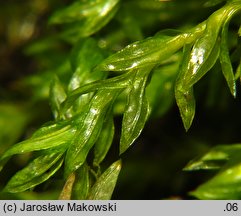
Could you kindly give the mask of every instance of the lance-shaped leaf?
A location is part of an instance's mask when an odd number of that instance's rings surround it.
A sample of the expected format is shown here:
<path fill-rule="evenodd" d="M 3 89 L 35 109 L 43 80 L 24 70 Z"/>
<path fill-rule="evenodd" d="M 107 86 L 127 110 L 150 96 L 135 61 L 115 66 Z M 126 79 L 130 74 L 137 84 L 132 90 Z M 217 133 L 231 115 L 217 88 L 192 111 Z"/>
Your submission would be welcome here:
<path fill-rule="evenodd" d="M 65 123 L 54 124 L 49 126 L 46 126 L 41 128 L 37 131 L 35 133 L 31 138 L 21 142 L 13 146 L 9 149 L 2 155 L 1 160 L 11 156 L 15 154 L 20 154 L 33 151 L 48 149 L 53 148 L 58 146 L 62 146 L 70 142 L 74 136 L 76 131 L 75 127 L 65 122 Z"/>
<path fill-rule="evenodd" d="M 76 1 L 72 4 L 62 10 L 55 12 L 50 19 L 50 24 L 68 24 L 69 28 L 65 34 L 70 35 L 77 35 L 82 37 L 86 37 L 98 31 L 109 22 L 117 11 L 118 7 L 119 0 L 91 0 L 89 1 Z"/>
<path fill-rule="evenodd" d="M 198 40 L 197 40 L 192 49 L 190 54 L 190 58 L 184 74 L 183 75 L 183 87 L 184 85 L 186 89 L 190 88 L 197 82 L 213 67 L 216 62 L 219 55 L 219 40 L 211 36 L 213 34 L 208 34 Z"/>
<path fill-rule="evenodd" d="M 204 30 L 203 36 L 198 39 L 197 40 L 194 45 L 191 52 L 189 63 L 186 69 L 186 73 L 183 74 L 184 84 L 188 90 L 190 88 L 197 82 L 212 68 L 216 61 L 219 55 L 220 42 L 218 38 L 219 33 L 225 21 L 230 18 L 240 9 L 240 5 L 235 3 L 231 3 L 222 8 L 214 13 L 208 18 L 205 31 Z"/>
<path fill-rule="evenodd" d="M 237 80 L 239 77 L 241 82 L 241 58 L 238 66 L 236 70 L 235 76 L 235 80 Z"/>
<path fill-rule="evenodd" d="M 175 91 L 175 95 L 177 103 L 181 116 L 184 126 L 185 130 L 188 131 L 193 121 L 195 114 L 195 98 L 193 92 L 193 88 L 190 89 L 185 91 L 185 92 L 177 90 Z"/>
<path fill-rule="evenodd" d="M 115 162 L 98 178 L 96 182 L 91 189 L 89 193 L 88 199 L 93 200 L 110 200 L 117 181 L 121 168 L 121 161 L 119 160 Z"/>
<path fill-rule="evenodd" d="M 88 166 L 86 163 L 77 170 L 76 169 L 75 176 L 76 174 L 75 181 L 73 186 L 72 195 L 72 199 L 82 200 L 86 200 L 89 192 L 90 185 L 89 172 Z"/>
<path fill-rule="evenodd" d="M 94 71 L 93 73 L 92 69 L 104 59 L 104 55 L 102 50 L 99 48 L 97 43 L 94 39 L 90 38 L 87 39 L 79 41 L 72 51 L 70 61 L 71 59 L 71 65 L 74 72 L 74 73 L 70 81 L 68 86 L 69 92 L 71 92 L 84 85 L 106 77 L 107 73 L 106 72 L 98 71 Z M 75 112 L 80 112 L 80 110 L 84 108 L 90 101 L 93 95 L 93 93 L 88 94 L 79 96 L 77 101 L 73 103 L 72 104 L 74 113 Z"/>
<path fill-rule="evenodd" d="M 40 156 L 32 161 L 30 164 L 23 169 L 16 173 L 9 181 L 4 190 L 4 191 L 14 193 L 21 192 L 29 189 L 34 187 L 39 184 L 47 180 L 53 175 L 54 175 L 61 166 L 63 162 L 61 158 L 63 153 L 51 153 L 53 154 L 44 155 Z"/>
<path fill-rule="evenodd" d="M 220 56 L 219 56 L 223 74 L 226 80 L 230 90 L 231 94 L 235 97 L 236 97 L 236 87 L 234 74 L 232 65 L 229 54 L 228 43 L 228 32 L 229 20 L 226 20 L 222 30 L 221 40 L 220 49 Z"/>
<path fill-rule="evenodd" d="M 94 148 L 94 159 L 93 163 L 97 165 L 101 163 L 105 157 L 109 150 L 113 140 L 114 136 L 114 129 L 115 131 L 114 125 L 113 114 L 111 109 L 108 113 L 107 112 L 106 118 L 103 124 L 103 127 Z"/>
<path fill-rule="evenodd" d="M 130 72 L 119 76 L 103 80 L 100 80 L 89 83 L 78 88 L 74 90 L 68 95 L 67 99 L 63 102 L 61 111 L 61 115 L 65 115 L 64 114 L 73 104 L 81 95 L 98 90 L 117 89 L 122 89 L 126 87 L 130 84 L 130 80 L 131 80 L 132 75 Z"/>
<path fill-rule="evenodd" d="M 129 94 L 122 122 L 122 127 L 120 143 L 120 154 L 121 154 L 128 149 L 131 145 L 138 137 L 143 129 L 149 113 L 149 107 L 145 94 L 145 89 L 148 76 L 149 75 L 143 75 L 145 76 L 138 77 L 138 71 L 137 74 L 133 82 L 132 86 L 129 87 Z"/>
<path fill-rule="evenodd" d="M 97 69 L 107 71 L 121 71 L 126 70 L 135 69 L 148 66 L 153 66 L 168 58 L 169 57 L 183 46 L 186 38 L 184 35 L 179 35 L 174 37 L 166 36 L 156 36 L 140 41 L 134 43 L 129 45 L 120 51 L 104 60 L 101 64 L 97 66 Z"/>
<path fill-rule="evenodd" d="M 227 200 L 231 199 L 233 200 L 237 200 L 241 198 L 241 186 L 240 188 L 241 180 L 241 168 L 240 157 L 238 158 L 239 162 L 240 163 L 234 163 L 234 165 L 231 165 L 223 169 L 216 175 L 211 179 L 205 183 L 201 185 L 194 191 L 189 194 L 193 195 L 199 199 L 218 200 L 216 199 L 223 200 Z"/>
<path fill-rule="evenodd" d="M 60 82 L 60 81 L 57 76 L 55 76 L 52 81 L 51 85 L 50 86 L 50 93 L 49 98 L 50 96 L 50 102 L 53 114 L 56 119 L 59 117 L 60 111 L 60 105 L 66 98 L 66 94 L 64 89 Z"/>
<path fill-rule="evenodd" d="M 65 171 L 66 175 L 68 175 L 78 169 L 85 161 L 88 153 L 96 141 L 98 137 L 102 127 L 106 113 L 109 107 L 119 93 L 118 89 L 114 91 L 104 90 L 99 90 L 93 98 L 90 104 L 86 109 L 86 111 L 82 113 L 84 119 L 80 123 L 80 127 L 76 135 L 67 151 Z"/>
<path fill-rule="evenodd" d="M 191 161 L 186 165 L 184 169 L 185 171 L 200 170 L 207 170 L 218 169 L 222 166 L 231 158 L 235 157 L 236 155 L 240 155 L 241 151 L 241 144 L 231 144 L 229 145 L 219 145 L 214 147 L 204 155 L 195 159 Z"/>
<path fill-rule="evenodd" d="M 166 35 L 161 33 L 153 37 L 148 38 L 141 41 L 138 41 L 134 43 L 129 45 L 123 49 L 107 58 L 102 63 L 98 65 L 96 69 L 107 71 L 123 71 L 145 67 L 152 67 L 155 65 L 161 64 L 162 61 L 166 60 L 170 57 L 177 51 L 186 43 L 190 43 L 202 34 L 206 26 L 205 22 L 197 26 L 189 32 L 181 33 L 177 35 L 173 36 L 173 31 L 171 31 L 171 36 L 169 31 L 165 31 Z"/>
<path fill-rule="evenodd" d="M 186 45 L 184 48 L 183 58 L 176 83 L 175 90 L 175 96 L 177 104 L 179 108 L 180 114 L 186 131 L 189 129 L 192 123 L 195 113 L 195 98 L 193 92 L 193 87 L 187 89 L 185 82 L 184 76 L 187 70 L 189 62 L 191 51 L 190 53 L 191 45 Z"/>

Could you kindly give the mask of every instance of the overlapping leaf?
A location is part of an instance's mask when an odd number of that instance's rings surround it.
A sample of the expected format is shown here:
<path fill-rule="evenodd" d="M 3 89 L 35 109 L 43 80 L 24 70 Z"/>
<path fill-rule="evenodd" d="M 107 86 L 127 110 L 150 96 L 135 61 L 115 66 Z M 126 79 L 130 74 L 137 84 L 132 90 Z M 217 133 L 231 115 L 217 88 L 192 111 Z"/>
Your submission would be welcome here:
<path fill-rule="evenodd" d="M 232 65 L 229 54 L 228 41 L 228 32 L 229 20 L 226 20 L 222 30 L 221 40 L 220 51 L 220 61 L 222 69 L 223 74 L 226 80 L 230 90 L 231 93 L 235 98 L 236 94 L 236 87 L 234 74 Z"/>
<path fill-rule="evenodd" d="M 241 198 L 241 186 L 240 188 L 241 181 L 241 165 L 240 161 L 233 166 L 229 166 L 220 171 L 218 174 L 211 179 L 205 183 L 199 186 L 195 191 L 191 192 L 191 196 L 192 195 L 200 199 L 217 200 L 217 199 L 222 200 L 227 200 L 231 199 L 233 200 L 237 200 Z"/>
<path fill-rule="evenodd" d="M 184 83 L 185 81 L 184 77 L 187 70 L 190 58 L 191 52 L 190 53 L 191 45 L 186 45 L 184 48 L 183 58 L 178 77 L 176 82 L 175 91 L 175 96 L 177 104 L 178 105 L 181 116 L 184 126 L 185 129 L 188 130 L 192 123 L 195 113 L 195 100 L 193 92 L 193 87 L 189 87 L 188 89 Z"/>
<path fill-rule="evenodd" d="M 90 105 L 86 109 L 86 111 L 82 113 L 83 119 L 76 135 L 67 151 L 65 173 L 68 175 L 78 169 L 85 161 L 88 153 L 96 141 L 102 128 L 103 122 L 107 111 L 109 107 L 113 102 L 115 98 L 119 92 L 118 90 L 110 92 L 109 90 L 99 90 L 96 94 L 92 99 Z"/>
<path fill-rule="evenodd" d="M 183 169 L 188 171 L 197 170 L 219 170 L 219 172 L 212 178 L 203 184 L 199 186 L 196 190 L 192 191 L 190 194 L 200 199 L 240 199 L 241 195 L 240 182 L 241 184 L 241 159 L 240 161 L 241 145 L 239 144 L 232 144 L 228 145 L 221 145 L 213 147 L 212 149 L 203 156 L 192 161 Z"/>
<path fill-rule="evenodd" d="M 1 160 L 11 156 L 15 154 L 20 154 L 33 151 L 40 150 L 48 149 L 60 146 L 62 146 L 70 142 L 70 140 L 74 137 L 76 130 L 74 126 L 75 125 L 71 125 L 66 123 L 64 123 L 54 124 L 49 126 L 45 126 L 41 128 L 37 131 L 35 133 L 31 138 L 21 142 L 15 145 L 9 149 L 2 155 Z"/>
<path fill-rule="evenodd" d="M 118 160 L 111 165 L 97 180 L 91 189 L 89 193 L 88 199 L 93 200 L 107 200 L 111 199 L 112 194 L 116 184 L 118 176 L 120 172 L 121 168 L 121 162 L 122 161 Z"/>
<path fill-rule="evenodd" d="M 134 77 L 133 83 L 129 88 L 129 94 L 122 122 L 122 129 L 120 143 L 120 154 L 127 150 L 140 134 L 143 129 L 149 114 L 149 107 L 145 94 L 145 89 L 148 76 L 148 73 L 139 77 L 139 73 L 141 70 L 139 72 L 139 69 L 136 73 L 136 77 Z"/>
<path fill-rule="evenodd" d="M 103 51 L 99 48 L 97 43 L 93 38 L 87 38 L 89 39 L 82 40 L 78 42 L 72 51 L 70 61 L 71 59 L 71 63 L 72 69 L 74 73 L 69 83 L 68 87 L 69 91 L 68 99 L 69 101 L 69 97 L 73 97 L 73 91 L 79 88 L 84 85 L 106 77 L 106 72 L 96 71 L 92 71 L 93 68 L 104 59 L 104 55 Z M 92 93 L 84 95 L 78 95 L 78 100 L 72 104 L 73 112 L 80 112 L 89 102 L 93 95 Z"/>
<path fill-rule="evenodd" d="M 75 176 L 75 181 L 73 186 L 72 199 L 82 200 L 86 200 L 88 195 L 90 186 L 89 173 L 88 165 L 86 163 L 78 169 L 75 173 L 76 177 Z"/>
<path fill-rule="evenodd" d="M 116 77 L 110 78 L 108 79 L 95 81 L 82 86 L 74 90 L 69 94 L 67 99 L 63 102 L 62 106 L 61 115 L 65 115 L 64 114 L 73 104 L 81 95 L 92 92 L 98 90 L 111 90 L 117 89 L 115 90 L 122 89 L 123 89 L 129 85 L 130 83 L 131 75 L 132 77 L 131 73 L 127 73 Z"/>
<path fill-rule="evenodd" d="M 104 121 L 102 130 L 96 143 L 94 149 L 94 159 L 93 163 L 97 165 L 101 163 L 105 157 L 108 152 L 113 140 L 114 136 L 114 132 L 115 130 L 114 125 L 113 114 L 111 109 L 107 114 L 106 117 L 105 121 Z"/>
<path fill-rule="evenodd" d="M 220 42 L 218 37 L 220 30 L 224 24 L 226 19 L 230 19 L 235 12 L 237 12 L 240 6 L 230 4 L 232 5 L 227 4 L 226 6 L 212 14 L 207 21 L 206 28 L 201 37 L 197 39 L 192 48 L 191 52 L 185 51 L 184 54 L 184 59 L 182 63 L 177 82 L 175 91 L 176 99 L 181 115 L 184 126 L 186 130 L 188 130 L 193 120 L 195 112 L 195 103 L 193 93 L 193 85 L 199 81 L 213 66 L 216 62 L 219 55 Z M 231 76 L 230 65 L 227 56 L 227 52 L 225 43 L 225 37 L 222 42 L 222 51 L 221 58 L 223 63 L 228 62 L 228 68 L 225 64 L 225 76 L 231 81 L 228 81 L 232 89 L 234 88 L 234 83 L 233 76 Z M 188 44 L 187 47 L 191 47 Z M 190 48 L 185 49 L 189 50 Z"/>
<path fill-rule="evenodd" d="M 15 193 L 24 191 L 34 187 L 35 186 L 47 180 L 48 179 L 57 172 L 57 171 L 61 166 L 63 162 L 63 159 L 61 159 L 63 153 L 50 153 L 52 154 L 44 155 L 40 156 L 35 159 L 27 166 L 23 169 L 16 173 L 9 181 L 4 190 L 7 192 Z"/>
<path fill-rule="evenodd" d="M 117 53 L 112 55 L 106 59 L 97 67 L 99 70 L 110 71 L 123 71 L 140 68 L 144 67 L 157 65 L 168 58 L 181 48 L 186 41 L 190 37 L 195 37 L 191 34 L 185 33 L 175 36 L 159 35 L 145 39 L 146 40 L 139 41 L 129 45 Z M 198 30 L 197 33 L 198 35 Z"/>
<path fill-rule="evenodd" d="M 70 36 L 74 36 L 86 37 L 93 34 L 99 30 L 109 22 L 114 15 L 118 8 L 119 0 L 92 0 L 88 1 L 76 1 L 67 7 L 59 11 L 55 12 L 50 19 L 50 24 L 68 24 L 68 29 L 64 34 Z"/>
<path fill-rule="evenodd" d="M 222 167 L 230 158 L 232 158 L 241 153 L 241 145 L 239 144 L 232 144 L 228 145 L 219 145 L 214 147 L 204 155 L 203 156 L 193 160 L 188 163 L 184 170 L 188 171 L 197 170 L 207 170 L 218 169 Z"/>

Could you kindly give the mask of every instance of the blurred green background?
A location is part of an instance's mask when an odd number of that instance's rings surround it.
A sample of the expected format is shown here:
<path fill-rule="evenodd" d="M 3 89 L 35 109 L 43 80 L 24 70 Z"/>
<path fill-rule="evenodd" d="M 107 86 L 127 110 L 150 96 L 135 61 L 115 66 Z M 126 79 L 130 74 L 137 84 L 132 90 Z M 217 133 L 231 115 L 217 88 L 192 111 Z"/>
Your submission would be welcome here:
<path fill-rule="evenodd" d="M 191 129 L 186 133 L 182 124 L 177 107 L 174 101 L 172 87 L 165 93 L 162 88 L 157 96 L 157 105 L 142 134 L 131 148 L 121 156 L 123 165 L 112 199 L 193 199 L 187 194 L 216 173 L 209 171 L 183 172 L 183 168 L 190 160 L 206 151 L 211 147 L 218 144 L 239 143 L 241 138 L 240 125 L 241 114 L 240 86 L 238 82 L 238 93 L 236 99 L 232 98 L 218 65 L 210 73 L 195 86 L 195 93 L 197 104 L 197 112 Z M 67 84 L 71 75 L 68 59 L 68 55 L 75 42 L 72 38 L 60 37 L 61 28 L 50 26 L 47 21 L 54 11 L 67 5 L 73 1 L 41 0 L 9 0 L 1 3 L 0 12 L 0 132 L 0 150 L 1 154 L 11 145 L 27 138 L 44 123 L 53 119 L 48 99 L 49 84 L 54 74 L 58 75 L 63 83 Z M 213 12 L 222 6 L 222 1 L 216 5 L 208 4 L 204 0 L 200 1 L 189 0 L 167 1 L 122 0 L 121 7 L 111 22 L 93 36 L 98 41 L 100 46 L 111 52 L 119 50 L 130 43 L 153 35 L 160 30 L 168 28 L 187 29 L 206 19 Z M 38 187 L 33 191 L 16 194 L 0 193 L 0 199 L 56 199 L 60 192 L 61 178 L 57 175 L 52 181 Z M 0 174 L 0 189 L 2 189 L 11 176 L 18 170 L 25 166 L 31 154 L 12 157 Z M 121 116 L 116 115 L 115 121 L 116 129 L 115 140 L 102 167 L 107 166 L 118 158 L 118 147 L 121 125 Z M 232 30 L 237 30 L 240 17 L 235 17 L 230 26 L 230 37 L 232 40 Z M 169 77 L 172 82 L 176 77 L 167 71 L 167 85 Z M 238 42 L 230 40 L 231 48 Z"/>

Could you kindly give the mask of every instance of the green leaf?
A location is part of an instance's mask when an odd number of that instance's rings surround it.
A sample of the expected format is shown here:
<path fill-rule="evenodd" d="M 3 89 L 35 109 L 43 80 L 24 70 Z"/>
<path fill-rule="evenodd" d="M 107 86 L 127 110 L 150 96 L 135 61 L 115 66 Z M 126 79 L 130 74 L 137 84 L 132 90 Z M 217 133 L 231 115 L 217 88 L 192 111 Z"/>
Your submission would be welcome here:
<path fill-rule="evenodd" d="M 84 85 L 101 79 L 106 77 L 107 73 L 106 72 L 98 71 L 92 71 L 93 68 L 104 59 L 104 55 L 102 50 L 99 48 L 97 43 L 94 39 L 90 38 L 87 39 L 79 41 L 72 51 L 70 61 L 71 59 L 71 65 L 74 72 L 74 73 L 69 83 L 68 90 L 69 88 L 70 95 L 72 95 L 72 92 L 77 89 Z M 73 110 L 75 113 L 80 111 L 81 110 L 89 103 L 91 98 L 93 97 L 93 93 L 89 93 L 91 94 L 80 95 L 75 103 L 72 103 Z"/>
<path fill-rule="evenodd" d="M 53 124 L 49 126 L 45 126 L 39 129 L 31 138 L 21 142 L 15 145 L 10 148 L 2 155 L 1 160 L 2 160 L 15 154 L 20 154 L 33 151 L 40 150 L 48 149 L 64 145 L 69 142 L 73 138 L 76 131 L 76 129 L 72 126 L 68 124 L 64 123 L 60 123 L 58 124 Z"/>
<path fill-rule="evenodd" d="M 236 97 L 236 87 L 234 74 L 232 65 L 229 54 L 228 43 L 228 32 L 229 20 L 226 20 L 222 30 L 221 40 L 220 49 L 220 56 L 219 56 L 223 74 L 226 80 L 230 90 L 231 94 L 235 97 Z"/>
<path fill-rule="evenodd" d="M 119 0 L 91 0 L 89 1 L 75 1 L 74 3 L 63 9 L 54 13 L 50 19 L 50 24 L 69 24 L 68 29 L 65 33 L 65 35 L 70 36 L 74 36 L 74 35 L 82 37 L 86 37 L 98 31 L 109 22 L 117 11 L 118 7 Z"/>
<path fill-rule="evenodd" d="M 175 89 L 175 96 L 176 100 L 184 126 L 185 130 L 187 131 L 190 127 L 192 123 L 193 119 L 195 115 L 195 98 L 193 92 L 193 87 L 186 89 L 184 75 L 186 73 L 189 63 L 189 61 L 191 53 L 190 48 L 191 50 L 191 45 L 186 45 L 184 48 L 183 54 L 183 58 L 179 73 L 177 79 Z"/>
<path fill-rule="evenodd" d="M 138 77 L 140 71 L 136 71 L 136 77 L 134 77 L 133 83 L 129 88 L 129 94 L 122 122 L 122 129 L 120 143 L 120 154 L 121 154 L 129 148 L 133 142 L 137 139 L 144 127 L 144 126 L 149 114 L 149 107 L 148 103 L 146 99 L 145 92 L 146 83 L 148 78 L 148 73 L 143 76 Z"/>
<path fill-rule="evenodd" d="M 97 165 L 101 163 L 104 159 L 109 150 L 113 140 L 114 136 L 114 129 L 115 131 L 114 125 L 113 114 L 111 109 L 110 112 L 107 113 L 105 121 L 104 121 L 102 129 L 98 139 L 95 145 L 94 150 L 94 159 L 93 163 Z"/>
<path fill-rule="evenodd" d="M 57 76 L 55 76 L 50 86 L 50 93 L 49 98 L 50 96 L 50 102 L 53 114 L 56 119 L 59 117 L 60 111 L 60 105 L 66 98 L 66 94 L 64 89 Z"/>
<path fill-rule="evenodd" d="M 231 158 L 235 157 L 236 155 L 240 155 L 241 151 L 241 144 L 230 144 L 228 145 L 219 145 L 214 147 L 204 155 L 191 161 L 186 165 L 184 169 L 185 171 L 202 170 L 207 170 L 218 169 Z"/>
<path fill-rule="evenodd" d="M 98 64 L 97 69 L 105 71 L 123 71 L 145 67 L 149 66 L 150 67 L 161 64 L 165 60 L 169 58 L 182 47 L 185 43 L 189 43 L 199 36 L 204 30 L 206 25 L 204 22 L 193 29 L 189 32 L 181 33 L 178 35 L 173 36 L 173 30 L 171 35 L 158 34 L 154 37 L 150 37 L 141 41 L 138 41 L 129 45 L 123 49 L 107 58 L 99 65 Z"/>
<path fill-rule="evenodd" d="M 165 37 L 155 36 L 157 37 L 153 37 L 143 40 L 144 41 L 139 41 L 129 45 L 125 48 L 115 54 L 112 55 L 106 59 L 97 67 L 99 70 L 110 71 L 123 71 L 132 69 L 137 68 L 149 66 L 153 66 L 157 64 L 171 56 L 175 52 L 182 47 L 183 44 L 179 41 L 182 39 L 179 35 L 175 38 Z"/>
<path fill-rule="evenodd" d="M 88 199 L 93 200 L 107 200 L 111 199 L 111 197 L 117 181 L 119 173 L 121 169 L 121 161 L 119 160 L 115 162 L 98 178 L 96 182 L 91 189 L 89 193 Z"/>
<path fill-rule="evenodd" d="M 71 59 L 70 57 L 72 69 L 74 73 L 69 83 L 69 91 L 72 91 L 86 84 L 103 78 L 106 77 L 106 73 L 99 71 L 97 71 L 93 72 L 92 69 L 103 60 L 105 56 L 103 52 L 99 47 L 97 42 L 93 39 L 89 38 L 84 40 L 83 39 L 78 42 L 74 48 L 71 53 Z"/>
<path fill-rule="evenodd" d="M 69 148 L 67 152 L 66 159 L 65 173 L 68 175 L 78 169 L 85 161 L 88 153 L 96 141 L 102 128 L 105 116 L 108 109 L 111 105 L 116 97 L 119 93 L 118 89 L 114 91 L 104 90 L 99 90 L 92 99 L 90 104 L 82 114 L 83 119 L 80 124 L 78 131 Z"/>
<path fill-rule="evenodd" d="M 73 90 L 77 88 L 81 85 L 85 84 L 103 77 L 103 72 L 102 74 L 99 70 L 99 74 L 96 74 L 90 73 L 94 67 L 98 64 L 104 59 L 106 54 L 104 52 L 98 45 L 98 43 L 95 39 L 91 38 L 85 38 L 87 39 L 82 39 L 77 42 L 71 52 L 70 60 L 71 64 L 72 71 L 76 72 L 74 73 L 69 85 L 69 90 Z"/>
<path fill-rule="evenodd" d="M 34 187 L 39 184 L 47 180 L 53 175 L 54 175 L 61 166 L 63 162 L 61 158 L 63 153 L 51 153 L 53 154 L 44 155 L 40 156 L 32 161 L 30 164 L 23 169 L 16 173 L 9 181 L 4 190 L 6 192 L 8 192 L 15 193 L 24 191 Z"/>
<path fill-rule="evenodd" d="M 241 197 L 241 186 L 240 188 L 241 180 L 241 167 L 240 158 L 238 163 L 232 166 L 227 167 L 219 172 L 218 174 L 208 181 L 200 186 L 194 191 L 189 194 L 193 195 L 199 199 L 217 200 L 239 200 Z"/>
<path fill-rule="evenodd" d="M 61 115 L 62 115 L 73 105 L 74 101 L 78 99 L 81 95 L 98 90 L 107 90 L 116 89 L 116 90 L 125 88 L 126 87 L 130 84 L 130 80 L 132 75 L 130 71 L 129 73 L 124 74 L 119 76 L 103 80 L 100 80 L 89 83 L 78 88 L 74 90 L 68 95 L 67 99 L 63 102 L 62 106 Z"/>
<path fill-rule="evenodd" d="M 213 37 L 211 33 L 208 33 L 208 34 L 196 41 L 191 51 L 188 65 L 186 67 L 185 73 L 183 76 L 183 80 L 184 80 L 183 84 L 184 88 L 190 88 L 197 82 L 213 67 L 216 62 L 219 55 L 219 40 L 215 40 L 217 39 Z"/>
<path fill-rule="evenodd" d="M 237 80 L 239 78 L 241 82 L 241 58 L 240 61 L 237 67 L 235 75 L 235 80 Z"/>
<path fill-rule="evenodd" d="M 204 32 L 202 37 L 201 37 L 195 42 L 191 52 L 190 57 L 189 63 L 186 69 L 186 73 L 183 75 L 184 85 L 188 89 L 190 88 L 197 82 L 212 68 L 216 61 L 219 55 L 220 42 L 218 37 L 220 30 L 224 24 L 226 20 L 231 19 L 234 14 L 240 9 L 240 5 L 235 3 L 231 3 L 226 5 L 226 6 L 215 12 L 208 18 L 205 32 Z"/>
<path fill-rule="evenodd" d="M 87 164 L 83 164 L 78 170 L 77 169 L 75 173 L 76 175 L 75 180 L 72 193 L 72 197 L 73 199 L 82 200 L 86 200 L 89 192 L 90 185 L 89 174 L 89 170 Z"/>
<path fill-rule="evenodd" d="M 206 28 L 201 37 L 197 39 L 192 48 L 191 52 L 189 51 L 192 44 L 187 44 L 184 50 L 184 60 L 183 60 L 176 84 L 175 93 L 176 100 L 178 105 L 184 126 L 187 131 L 190 128 L 195 114 L 195 100 L 193 94 L 193 85 L 201 79 L 214 65 L 219 55 L 220 42 L 218 37 L 220 30 L 226 19 L 230 19 L 235 12 L 237 12 L 237 6 L 229 4 L 212 14 L 207 21 Z"/>
<path fill-rule="evenodd" d="M 148 101 L 150 105 L 150 113 L 152 117 L 156 118 L 161 116 L 165 114 L 170 108 L 173 104 L 175 100 L 174 93 L 174 89 L 175 81 L 179 66 L 179 61 L 181 61 L 180 54 L 178 53 L 175 59 L 175 61 L 170 64 L 164 65 L 157 68 L 153 70 L 153 71 L 150 82 L 147 86 L 146 89 L 146 96 Z"/>
<path fill-rule="evenodd" d="M 185 130 L 188 131 L 193 121 L 195 114 L 195 106 L 196 108 L 195 102 L 195 98 L 193 92 L 193 88 L 191 88 L 191 89 L 184 92 L 182 91 L 177 90 L 175 93 L 176 100 L 178 105 L 181 116 L 184 126 Z"/>

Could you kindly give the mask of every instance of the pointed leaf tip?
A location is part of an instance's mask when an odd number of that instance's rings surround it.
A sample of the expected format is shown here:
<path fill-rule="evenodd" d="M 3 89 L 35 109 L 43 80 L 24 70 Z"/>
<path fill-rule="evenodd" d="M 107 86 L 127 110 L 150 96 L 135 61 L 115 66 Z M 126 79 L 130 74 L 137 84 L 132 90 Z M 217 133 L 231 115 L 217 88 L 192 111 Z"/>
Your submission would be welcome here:
<path fill-rule="evenodd" d="M 114 162 L 97 180 L 96 182 L 91 189 L 89 195 L 88 199 L 95 200 L 107 200 L 111 199 L 112 194 L 114 190 L 116 184 L 121 168 L 121 160 L 117 160 L 119 161 Z"/>
<path fill-rule="evenodd" d="M 184 91 L 176 90 L 175 94 L 177 103 L 184 126 L 185 130 L 188 131 L 192 124 L 195 114 L 195 99 L 193 93 L 193 89 L 191 88 L 190 90 L 186 91 Z"/>

